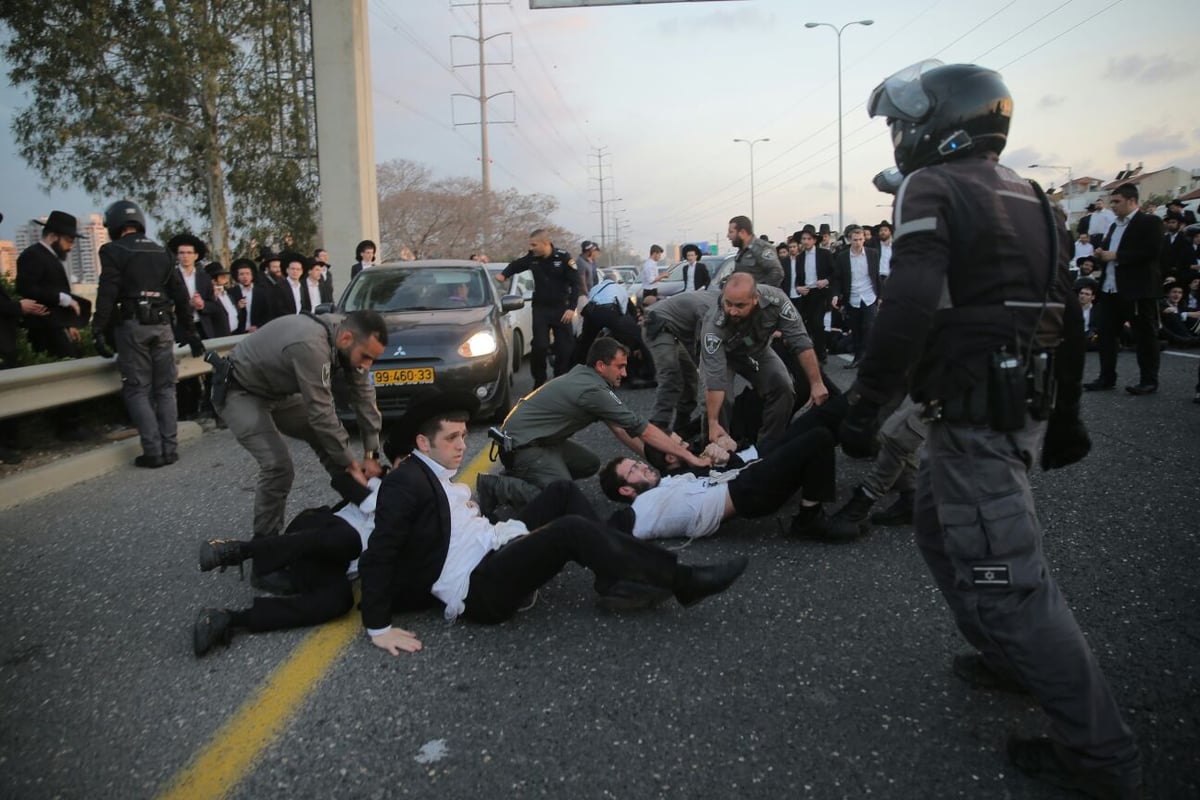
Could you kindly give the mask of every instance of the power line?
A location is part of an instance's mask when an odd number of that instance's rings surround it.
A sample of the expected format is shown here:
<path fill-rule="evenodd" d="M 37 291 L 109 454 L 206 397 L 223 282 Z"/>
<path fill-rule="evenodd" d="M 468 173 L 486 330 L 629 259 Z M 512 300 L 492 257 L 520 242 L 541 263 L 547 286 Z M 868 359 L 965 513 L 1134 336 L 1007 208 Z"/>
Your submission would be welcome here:
<path fill-rule="evenodd" d="M 1000 47 L 1016 38 L 1036 25 L 1059 11 L 1066 6 L 1071 4 L 1075 0 L 1067 0 L 1018 31 L 974 58 L 973 61 L 977 62 Z"/>
<path fill-rule="evenodd" d="M 1112 3 L 1096 12 L 1087 18 L 1081 23 L 1074 23 L 1056 35 L 998 68 L 998 70 L 1002 70 L 1031 54 L 1054 42 L 1063 36 L 1078 30 L 1081 25 L 1102 14 L 1124 1 L 1125 0 L 1115 0 Z"/>

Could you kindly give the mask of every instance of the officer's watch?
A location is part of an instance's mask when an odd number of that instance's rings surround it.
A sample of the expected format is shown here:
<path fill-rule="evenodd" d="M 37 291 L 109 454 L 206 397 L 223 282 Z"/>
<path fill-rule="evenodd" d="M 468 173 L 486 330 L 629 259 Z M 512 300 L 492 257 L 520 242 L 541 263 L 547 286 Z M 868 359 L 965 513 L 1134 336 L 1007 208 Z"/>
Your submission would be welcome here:
<path fill-rule="evenodd" d="M 364 450 L 364 460 L 379 460 L 379 452 L 376 450 Z"/>

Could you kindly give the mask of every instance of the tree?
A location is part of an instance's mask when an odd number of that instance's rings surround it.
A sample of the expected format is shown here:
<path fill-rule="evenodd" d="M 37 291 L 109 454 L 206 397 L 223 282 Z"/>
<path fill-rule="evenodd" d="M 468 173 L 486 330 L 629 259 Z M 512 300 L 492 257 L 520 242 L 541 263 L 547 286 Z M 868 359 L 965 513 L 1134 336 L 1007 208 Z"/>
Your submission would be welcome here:
<path fill-rule="evenodd" d="M 512 189 L 492 193 L 489 206 L 491 239 L 486 246 L 482 243 L 483 218 L 482 185 L 478 180 L 460 177 L 435 180 L 428 168 L 415 162 L 399 159 L 380 164 L 377 169 L 382 259 L 394 260 L 403 248 L 408 248 L 420 258 L 467 258 L 471 253 L 483 251 L 494 261 L 512 260 L 527 251 L 529 232 L 544 227 L 559 246 L 571 250 L 579 239 L 575 234 L 549 221 L 558 208 L 557 200 L 547 195 L 524 195 Z"/>
<path fill-rule="evenodd" d="M 316 232 L 317 189 L 311 107 L 311 88 L 305 5 L 281 0 L 108 0 L 104 2 L 66 1 L 50 10 L 32 2 L 0 4 L 0 18 L 11 34 L 0 50 L 8 64 L 11 83 L 29 88 L 33 102 L 14 116 L 13 131 L 22 156 L 53 187 L 76 182 L 104 203 L 127 195 L 176 230 L 187 226 L 188 217 L 208 220 L 207 236 L 215 254 L 228 264 L 231 240 L 272 239 L 289 233 L 297 242 L 309 242 Z"/>

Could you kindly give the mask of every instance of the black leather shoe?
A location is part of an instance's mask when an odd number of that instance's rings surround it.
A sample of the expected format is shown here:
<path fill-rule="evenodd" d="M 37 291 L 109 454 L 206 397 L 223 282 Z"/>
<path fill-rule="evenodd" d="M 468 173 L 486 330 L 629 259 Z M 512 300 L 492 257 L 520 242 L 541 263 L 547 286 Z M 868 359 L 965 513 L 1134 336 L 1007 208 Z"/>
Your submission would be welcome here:
<path fill-rule="evenodd" d="M 885 526 L 892 526 L 911 525 L 913 521 L 913 513 L 915 497 L 913 492 L 902 492 L 893 505 L 882 511 L 871 514 L 870 521 L 874 524 Z"/>
<path fill-rule="evenodd" d="M 232 637 L 232 615 L 225 609 L 204 608 L 200 611 L 193 627 L 193 642 L 194 652 L 197 657 L 201 657 L 211 650 L 215 645 L 228 645 Z"/>
<path fill-rule="evenodd" d="M 686 607 L 694 605 L 708 596 L 722 592 L 731 586 L 744 571 L 750 561 L 744 555 L 729 561 L 713 565 L 697 566 L 680 566 L 674 594 L 679 603 Z"/>
<path fill-rule="evenodd" d="M 1054 743 L 1046 737 L 1025 738 L 1013 736 L 1007 742 L 1008 757 L 1015 766 L 1029 776 L 1058 787 L 1080 792 L 1091 797 L 1106 800 L 1132 800 L 1143 797 L 1142 786 L 1136 777 L 1125 777 L 1111 772 L 1094 769 L 1084 769 L 1070 765 L 1061 758 Z"/>
<path fill-rule="evenodd" d="M 165 465 L 169 465 L 177 463 L 179 460 L 179 456 L 177 452 L 173 452 L 169 454 L 164 454 L 163 459 Z"/>
<path fill-rule="evenodd" d="M 1091 391 L 1110 390 L 1115 388 L 1115 383 L 1110 383 L 1099 380 L 1097 380 L 1083 384 L 1083 389 L 1087 391 Z"/>
<path fill-rule="evenodd" d="M 868 521 L 870 510 L 876 500 L 865 493 L 862 486 L 856 486 L 851 497 L 843 507 L 839 509 L 829 518 L 828 525 L 831 538 L 844 539 L 850 539 L 869 534 L 870 530 Z"/>
<path fill-rule="evenodd" d="M 251 578 L 251 584 L 255 589 L 275 595 L 292 595 L 297 593 L 295 585 L 286 571 L 280 570 L 274 572 L 262 574 L 252 571 Z"/>
<path fill-rule="evenodd" d="M 213 539 L 201 543 L 199 553 L 199 567 L 202 572 L 210 571 L 219 567 L 222 572 L 229 566 L 239 566 L 247 558 L 241 541 Z"/>
<path fill-rule="evenodd" d="M 596 607 L 609 611 L 621 612 L 643 610 L 656 607 L 672 596 L 672 591 L 666 588 L 624 580 L 616 580 L 596 597 Z"/>
<path fill-rule="evenodd" d="M 823 509 L 818 507 L 815 513 L 803 508 L 792 520 L 789 530 L 789 535 L 795 538 L 834 543 L 844 543 L 856 540 L 870 533 L 870 526 L 865 517 L 857 521 L 843 520 L 836 528 Z"/>
<path fill-rule="evenodd" d="M 1139 383 L 1139 384 L 1125 387 L 1126 391 L 1132 395 L 1138 396 L 1156 393 L 1158 389 L 1158 383 Z"/>
<path fill-rule="evenodd" d="M 161 455 L 151 455 L 143 454 L 138 456 L 134 460 L 134 465 L 138 467 L 154 469 L 162 467 L 167 463 Z"/>
<path fill-rule="evenodd" d="M 960 679 L 975 689 L 1004 691 L 1014 694 L 1029 694 L 1028 690 L 1013 676 L 996 671 L 989 666 L 980 653 L 968 653 L 954 656 L 952 663 L 952 672 Z"/>

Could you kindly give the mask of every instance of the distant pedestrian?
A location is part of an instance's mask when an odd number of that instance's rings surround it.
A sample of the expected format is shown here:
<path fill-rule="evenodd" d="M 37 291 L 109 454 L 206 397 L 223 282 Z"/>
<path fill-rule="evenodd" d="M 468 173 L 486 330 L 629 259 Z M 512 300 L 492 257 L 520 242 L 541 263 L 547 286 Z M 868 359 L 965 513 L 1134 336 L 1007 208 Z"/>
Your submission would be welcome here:
<path fill-rule="evenodd" d="M 375 243 L 370 240 L 363 240 L 357 244 L 355 254 L 356 262 L 351 268 L 351 277 L 356 276 L 361 270 L 372 267 L 375 262 L 377 248 Z"/>
<path fill-rule="evenodd" d="M 650 248 L 649 256 L 643 263 L 641 271 L 641 278 L 643 302 L 643 307 L 651 305 L 657 300 L 658 289 L 654 286 L 660 279 L 658 266 L 664 252 L 662 247 L 656 244 Z"/>

